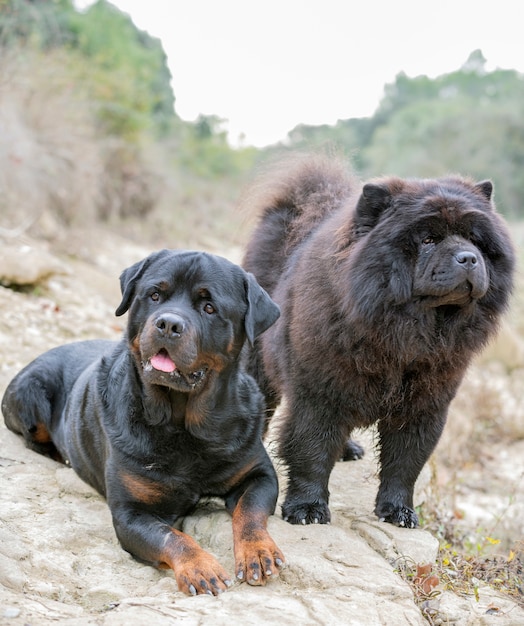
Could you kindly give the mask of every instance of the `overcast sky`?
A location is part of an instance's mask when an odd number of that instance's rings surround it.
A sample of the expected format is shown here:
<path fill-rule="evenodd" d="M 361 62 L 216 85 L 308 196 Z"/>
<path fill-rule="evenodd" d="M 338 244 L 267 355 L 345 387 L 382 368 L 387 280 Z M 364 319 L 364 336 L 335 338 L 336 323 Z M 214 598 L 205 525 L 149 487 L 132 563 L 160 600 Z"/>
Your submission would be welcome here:
<path fill-rule="evenodd" d="M 112 0 L 114 4 L 131 16 L 137 27 L 162 40 L 172 74 L 176 113 L 186 120 L 194 120 L 200 114 L 214 114 L 229 121 L 225 125 L 234 144 L 243 133 L 246 143 L 261 146 L 282 140 L 297 124 L 334 124 L 339 119 L 372 115 L 379 103 L 385 83 L 392 83 L 401 70 L 409 76 L 424 74 L 432 77 L 458 69 L 473 50 L 480 48 L 488 62 L 488 69 L 509 68 L 524 72 L 524 42 L 522 8 L 517 0 L 441 0 L 429 2 L 416 0 Z M 91 4 L 90 0 L 76 0 L 77 7 Z"/>

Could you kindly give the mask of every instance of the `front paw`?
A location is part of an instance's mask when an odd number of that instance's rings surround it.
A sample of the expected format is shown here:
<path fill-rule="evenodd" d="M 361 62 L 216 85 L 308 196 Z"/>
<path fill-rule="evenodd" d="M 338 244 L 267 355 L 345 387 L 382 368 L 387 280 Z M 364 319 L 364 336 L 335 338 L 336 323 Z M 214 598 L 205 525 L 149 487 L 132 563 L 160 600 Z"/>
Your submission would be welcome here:
<path fill-rule="evenodd" d="M 235 560 L 236 564 L 235 569 L 238 581 L 245 581 L 251 585 L 265 585 L 268 579 L 277 575 L 284 565 L 285 559 L 282 553 L 267 531 L 259 531 L 255 539 L 243 540 L 239 540 L 235 545 Z"/>
<path fill-rule="evenodd" d="M 395 506 L 394 504 L 386 502 L 382 504 L 377 504 L 375 512 L 380 521 L 384 521 L 400 527 L 411 528 L 416 528 L 418 525 L 418 517 L 414 510 L 404 505 Z"/>
<path fill-rule="evenodd" d="M 331 520 L 331 514 L 327 502 L 321 500 L 311 503 L 306 502 L 292 503 L 285 502 L 282 508 L 282 516 L 284 520 L 292 524 L 329 524 Z"/>
<path fill-rule="evenodd" d="M 183 558 L 173 566 L 175 577 L 180 591 L 193 595 L 203 594 L 214 595 L 218 595 L 232 585 L 229 575 L 212 555 L 200 549 L 194 554 L 187 558 Z"/>

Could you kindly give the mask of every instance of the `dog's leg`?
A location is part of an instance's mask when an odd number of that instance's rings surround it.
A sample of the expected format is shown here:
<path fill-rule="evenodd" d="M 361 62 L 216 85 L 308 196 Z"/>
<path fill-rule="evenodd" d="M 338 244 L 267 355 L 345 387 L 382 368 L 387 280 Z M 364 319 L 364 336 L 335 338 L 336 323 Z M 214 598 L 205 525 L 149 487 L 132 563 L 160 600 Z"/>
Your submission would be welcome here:
<path fill-rule="evenodd" d="M 251 471 L 242 484 L 231 492 L 226 499 L 226 506 L 232 515 L 233 521 L 234 552 L 235 556 L 235 572 L 238 580 L 244 580 L 253 585 L 264 585 L 269 578 L 278 574 L 285 561 L 282 553 L 267 531 L 267 519 L 274 511 L 278 493 L 278 485 L 276 475 L 268 458 L 264 466 L 258 467 Z"/>
<path fill-rule="evenodd" d="M 2 400 L 2 411 L 7 428 L 24 438 L 27 447 L 39 453 L 50 457 L 59 462 L 64 462 L 51 438 L 50 429 L 52 410 L 52 405 L 48 395 L 54 387 L 54 381 L 51 376 L 48 385 L 36 376 L 32 376 L 28 370 L 20 373 L 9 385 Z"/>
<path fill-rule="evenodd" d="M 401 428 L 393 428 L 386 422 L 378 422 L 380 453 L 380 485 L 376 500 L 375 513 L 380 519 L 399 526 L 413 528 L 418 525 L 418 518 L 414 510 L 413 501 L 413 495 L 415 483 L 423 467 L 438 442 L 445 424 L 445 416 L 426 416 L 420 420 L 412 419 L 405 422 Z"/>
<path fill-rule="evenodd" d="M 170 567 L 173 571 L 179 590 L 192 595 L 203 594 L 218 595 L 227 589 L 231 584 L 229 575 L 213 556 L 200 547 L 197 542 L 188 535 L 173 528 L 147 512 L 137 510 L 136 505 L 110 505 L 116 533 L 123 548 L 140 560 L 150 563 L 158 567 Z"/>
<path fill-rule="evenodd" d="M 322 399 L 308 396 L 306 391 L 297 394 L 295 400 L 289 401 L 288 414 L 282 422 L 279 438 L 279 453 L 286 463 L 288 470 L 288 486 L 285 501 L 282 507 L 283 518 L 292 524 L 329 523 L 332 518 L 328 507 L 329 497 L 328 484 L 330 475 L 335 463 L 339 458 L 348 434 L 347 428 L 342 426 L 338 417 L 330 412 L 330 404 Z M 322 407 L 320 416 L 312 407 Z"/>

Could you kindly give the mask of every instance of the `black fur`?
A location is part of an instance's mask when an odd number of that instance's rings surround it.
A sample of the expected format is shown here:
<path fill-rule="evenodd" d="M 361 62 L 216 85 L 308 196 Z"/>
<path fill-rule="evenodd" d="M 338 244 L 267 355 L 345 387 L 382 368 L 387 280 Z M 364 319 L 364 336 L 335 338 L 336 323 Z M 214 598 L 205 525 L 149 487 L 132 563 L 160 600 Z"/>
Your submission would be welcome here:
<path fill-rule="evenodd" d="M 276 320 L 280 311 L 251 275 L 225 259 L 207 253 L 162 250 L 124 271 L 121 277 L 122 300 L 116 315 L 129 311 L 126 335 L 121 342 L 89 341 L 62 346 L 43 354 L 21 371 L 8 386 L 1 405 L 7 427 L 23 436 L 29 447 L 70 464 L 81 477 L 107 498 L 118 538 L 124 548 L 143 561 L 172 566 L 180 589 L 190 593 L 221 593 L 230 579 L 215 559 L 172 525 L 191 511 L 203 496 L 222 496 L 233 518 L 237 576 L 253 584 L 262 584 L 283 564 L 283 557 L 265 529 L 267 517 L 274 511 L 278 490 L 277 477 L 262 442 L 264 403 L 255 381 L 240 367 L 239 355 L 246 339 L 252 342 Z"/>
<path fill-rule="evenodd" d="M 244 264 L 281 307 L 281 318 L 251 349 L 247 364 L 263 390 L 271 412 L 285 396 L 286 406 L 278 434 L 279 452 L 289 468 L 289 482 L 282 515 L 292 523 L 330 522 L 328 480 L 336 459 L 360 458 L 362 451 L 348 438 L 356 427 L 377 426 L 380 455 L 380 483 L 375 510 L 380 519 L 411 528 L 418 522 L 413 505 L 413 490 L 416 479 L 440 437 L 451 402 L 473 355 L 494 335 L 512 289 L 514 254 L 508 231 L 491 202 L 492 184 L 488 181 L 477 183 L 455 176 L 432 180 L 378 179 L 362 186 L 349 175 L 344 164 L 324 158 L 309 158 L 289 167 L 279 166 L 248 195 L 249 209 L 260 213 L 260 221 L 247 248 Z"/>

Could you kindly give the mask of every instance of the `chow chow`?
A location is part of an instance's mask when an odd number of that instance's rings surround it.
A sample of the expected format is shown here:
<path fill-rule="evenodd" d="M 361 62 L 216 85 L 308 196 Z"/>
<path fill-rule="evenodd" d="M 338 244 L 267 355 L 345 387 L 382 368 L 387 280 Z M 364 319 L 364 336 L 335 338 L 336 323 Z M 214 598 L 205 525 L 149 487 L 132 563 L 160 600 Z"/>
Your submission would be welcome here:
<path fill-rule="evenodd" d="M 249 368 L 265 394 L 270 416 L 284 396 L 286 402 L 277 436 L 279 454 L 288 466 L 288 487 L 281 514 L 290 523 L 326 523 L 330 521 L 328 481 L 335 461 L 362 457 L 363 449 L 349 437 L 354 429 L 376 424 L 380 467 L 375 512 L 380 519 L 400 526 L 414 527 L 419 523 L 413 505 L 414 483 L 441 436 L 450 403 L 472 358 L 495 334 L 502 313 L 507 309 L 514 269 L 514 253 L 508 230 L 492 203 L 493 184 L 489 181 L 475 182 L 455 175 L 434 179 L 379 178 L 363 185 L 353 178 L 342 161 L 319 156 L 300 159 L 267 175 L 245 195 L 249 210 L 258 212 L 259 221 L 246 250 L 243 263 L 281 308 L 281 318 L 257 341 L 247 358 Z"/>

